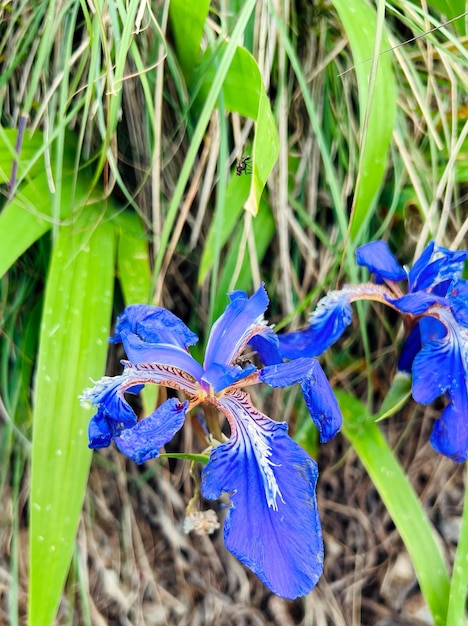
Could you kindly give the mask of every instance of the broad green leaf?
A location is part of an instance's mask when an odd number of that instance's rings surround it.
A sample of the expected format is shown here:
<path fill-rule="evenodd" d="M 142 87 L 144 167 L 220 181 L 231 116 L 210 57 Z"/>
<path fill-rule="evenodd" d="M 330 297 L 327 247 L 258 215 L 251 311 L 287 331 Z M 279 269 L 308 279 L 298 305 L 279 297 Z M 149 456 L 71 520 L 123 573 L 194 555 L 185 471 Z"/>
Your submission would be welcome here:
<path fill-rule="evenodd" d="M 388 53 L 381 56 L 380 52 L 390 47 L 383 30 L 383 14 L 379 21 L 375 11 L 365 0 L 332 0 L 342 22 L 350 43 L 358 85 L 359 97 L 361 141 L 359 166 L 354 195 L 352 215 L 350 225 L 350 236 L 354 240 L 370 216 L 385 174 L 388 152 L 396 117 L 396 89 L 391 57 Z"/>
<path fill-rule="evenodd" d="M 149 302 L 151 286 L 151 276 L 148 243 L 148 237 L 144 231 L 141 221 L 135 213 L 124 212 L 114 221 L 118 231 L 117 271 L 124 298 L 126 305 L 139 303 L 144 304 Z"/>
<path fill-rule="evenodd" d="M 460 34 L 464 35 L 466 31 L 465 24 L 466 14 L 467 8 L 465 0 L 428 0 L 427 5 L 440 12 L 449 20 L 452 20 L 458 16 L 459 18 L 452 23 L 457 29 Z"/>
<path fill-rule="evenodd" d="M 0 278 L 4 275 L 16 260 L 36 241 L 51 228 L 51 221 L 45 212 L 50 210 L 50 201 L 47 194 L 44 198 L 44 191 L 36 180 L 22 186 L 21 192 L 16 194 L 14 198 L 5 208 L 0 215 L 0 249 L 2 253 L 0 257 Z"/>
<path fill-rule="evenodd" d="M 29 625 L 34 626 L 50 626 L 53 622 L 70 563 L 92 454 L 87 447 L 87 429 L 90 413 L 79 405 L 78 395 L 90 384 L 90 379 L 100 378 L 105 367 L 113 293 L 115 241 L 115 231 L 111 223 L 100 220 L 99 213 L 91 210 L 74 225 L 61 227 L 53 251 L 47 281 L 36 375 L 30 498 L 30 588 Z"/>
<path fill-rule="evenodd" d="M 169 12 L 178 60 L 185 78 L 186 84 L 190 85 L 191 80 L 201 52 L 201 40 L 210 4 L 209 0 L 171 0 L 170 5 Z"/>
<path fill-rule="evenodd" d="M 345 392 L 335 392 L 343 414 L 343 433 L 350 442 L 380 495 L 410 555 L 421 590 L 432 614 L 435 626 L 446 626 L 449 589 L 449 578 L 436 534 L 404 471 L 375 422 L 375 417 L 369 414 L 363 404 L 353 396 Z"/>
<path fill-rule="evenodd" d="M 244 48 L 238 46 L 223 84 L 222 90 L 224 106 L 227 110 L 237 112 L 246 117 L 250 117 L 257 122 L 255 132 L 252 156 L 252 170 L 251 187 L 245 208 L 255 216 L 258 210 L 259 201 L 267 180 L 278 157 L 279 151 L 279 139 L 269 100 L 265 90 L 259 68 L 253 56 Z M 214 46 L 206 50 L 197 73 L 197 98 L 194 105 L 195 113 L 204 100 L 214 78 L 218 64 L 225 53 L 227 43 L 220 46 Z"/>

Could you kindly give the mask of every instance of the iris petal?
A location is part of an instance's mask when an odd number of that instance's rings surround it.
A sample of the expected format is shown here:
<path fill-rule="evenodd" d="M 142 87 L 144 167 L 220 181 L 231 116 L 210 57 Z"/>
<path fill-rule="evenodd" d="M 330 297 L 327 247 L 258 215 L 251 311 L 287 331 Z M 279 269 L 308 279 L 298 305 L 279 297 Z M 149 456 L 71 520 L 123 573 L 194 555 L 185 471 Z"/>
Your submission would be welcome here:
<path fill-rule="evenodd" d="M 128 359 L 134 364 L 153 363 L 165 366 L 176 368 L 187 373 L 195 379 L 200 380 L 203 375 L 203 369 L 199 363 L 184 349 L 178 346 L 166 344 L 146 344 L 141 342 L 134 336 L 129 336 L 126 341 L 126 351 L 128 347 L 127 355 L 131 354 L 134 356 Z"/>
<path fill-rule="evenodd" d="M 188 401 L 182 402 L 174 398 L 166 401 L 149 416 L 143 419 L 131 428 L 123 430 L 120 435 L 113 438 L 119 450 L 138 464 L 157 457 L 161 448 L 168 443 L 183 425 L 188 405 Z"/>
<path fill-rule="evenodd" d="M 291 361 L 265 367 L 259 370 L 258 380 L 263 382 L 274 388 L 281 388 L 301 382 L 306 377 L 316 360 L 312 358 L 298 358 Z"/>
<path fill-rule="evenodd" d="M 402 314 L 411 314 L 416 316 L 421 315 L 427 311 L 432 306 L 436 304 L 442 306 L 451 306 L 447 298 L 424 292 L 415 292 L 403 296 L 397 299 L 386 297 L 386 300 L 395 306 Z"/>
<path fill-rule="evenodd" d="M 212 363 L 203 376 L 202 380 L 206 382 L 213 387 L 215 393 L 217 393 L 224 389 L 245 378 L 256 371 L 256 366 L 249 364 L 243 368 L 238 365 L 233 366 L 227 365 L 223 365 L 216 363 Z"/>
<path fill-rule="evenodd" d="M 249 298 L 243 291 L 236 291 L 230 294 L 230 302 L 223 313 L 213 325 L 207 345 L 204 366 L 207 370 L 212 363 L 229 365 L 233 363 L 253 336 L 268 329 L 263 316 L 269 302 L 263 283 L 258 290 Z"/>
<path fill-rule="evenodd" d="M 444 323 L 436 318 L 425 317 L 420 322 L 421 342 L 422 348 L 415 358 L 413 364 L 413 396 L 416 401 L 425 404 L 432 402 L 435 398 L 447 392 L 455 399 L 459 391 L 466 387 L 466 374 L 464 362 L 466 357 L 462 342 L 457 331 L 456 325 L 448 324 L 450 313 L 442 308 L 438 314 L 444 317 Z"/>
<path fill-rule="evenodd" d="M 435 422 L 430 439 L 432 446 L 437 452 L 446 456 L 458 463 L 465 461 L 468 457 L 468 403 L 465 398 L 459 407 L 451 403 L 447 406 L 439 419 Z"/>
<path fill-rule="evenodd" d="M 395 257 L 390 251 L 387 243 L 383 241 L 378 240 L 357 248 L 356 253 L 357 264 L 367 267 L 369 271 L 377 276 L 381 280 L 401 281 L 407 279 L 407 274 L 399 264 Z"/>
<path fill-rule="evenodd" d="M 320 441 L 323 443 L 328 441 L 335 436 L 340 429 L 342 424 L 342 415 L 337 401 L 326 376 L 319 362 L 314 360 L 313 363 L 306 376 L 302 381 L 301 385 L 305 401 L 312 419 L 319 431 L 320 437 Z"/>
<path fill-rule="evenodd" d="M 198 341 L 198 337 L 175 315 L 165 308 L 146 305 L 131 305 L 126 307 L 122 314 L 118 317 L 114 335 L 110 341 L 114 343 L 122 342 L 130 360 L 136 362 L 133 356 L 132 351 L 139 342 L 143 344 L 156 344 L 161 343 L 174 345 L 186 349 Z M 130 345 L 129 338 L 133 336 L 135 340 Z"/>
<path fill-rule="evenodd" d="M 317 583 L 323 569 L 323 546 L 315 490 L 318 473 L 316 463 L 287 435 L 287 424 L 274 422 L 256 410 L 243 392 L 231 392 L 219 400 L 231 424 L 232 433 L 229 441 L 212 451 L 209 462 L 202 474 L 202 493 L 207 499 L 216 499 L 224 492 L 229 492 L 232 504 L 225 522 L 224 535 L 226 547 L 258 576 L 262 582 L 278 595 L 291 599 L 308 593 Z"/>
<path fill-rule="evenodd" d="M 131 393 L 137 393 L 140 386 L 129 384 L 127 389 L 121 388 L 129 379 L 124 375 L 113 377 L 104 377 L 92 388 L 85 390 L 80 397 L 82 405 L 90 403 L 99 409 L 90 422 L 88 434 L 90 448 L 100 448 L 108 446 L 114 434 L 124 428 L 133 426 L 137 419 L 133 410 L 126 401 L 124 397 L 124 391 Z"/>
<path fill-rule="evenodd" d="M 409 286 L 411 291 L 417 291 L 426 290 L 432 288 L 436 285 L 447 281 L 449 283 L 453 280 L 461 277 L 463 270 L 465 261 L 468 256 L 468 251 L 451 251 L 435 244 L 431 242 L 421 256 L 415 263 L 409 274 Z"/>
<path fill-rule="evenodd" d="M 338 340 L 352 321 L 352 309 L 350 303 L 350 293 L 344 289 L 340 291 L 332 291 L 319 301 L 315 310 L 311 315 L 309 327 L 303 330 L 284 334 L 278 336 L 281 352 L 285 359 L 294 359 L 300 357 L 308 357 L 319 356 L 329 347 Z"/>

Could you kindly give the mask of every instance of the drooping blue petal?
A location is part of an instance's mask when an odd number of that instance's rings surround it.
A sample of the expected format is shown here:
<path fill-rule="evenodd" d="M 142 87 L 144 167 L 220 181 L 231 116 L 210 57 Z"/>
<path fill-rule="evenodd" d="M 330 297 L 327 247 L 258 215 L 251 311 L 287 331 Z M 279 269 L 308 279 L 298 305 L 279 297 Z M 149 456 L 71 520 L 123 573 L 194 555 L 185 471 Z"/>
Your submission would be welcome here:
<path fill-rule="evenodd" d="M 97 449 L 107 447 L 109 446 L 114 435 L 119 433 L 123 427 L 121 423 L 118 423 L 113 420 L 109 419 L 109 415 L 105 409 L 104 405 L 100 405 L 96 414 L 91 419 L 88 426 L 88 447 L 92 449 Z M 135 416 L 135 423 L 136 421 L 136 414 Z"/>
<path fill-rule="evenodd" d="M 91 419 L 88 430 L 89 447 L 94 449 L 108 446 L 113 436 L 124 428 L 133 426 L 137 419 L 133 410 L 124 398 L 124 392 L 133 393 L 138 393 L 139 389 L 135 382 L 124 389 L 122 385 L 128 382 L 128 378 L 124 375 L 113 377 L 103 377 L 95 386 L 84 391 L 80 397 L 82 405 L 91 404 L 98 407 L 96 415 Z"/>
<path fill-rule="evenodd" d="M 338 340 L 352 321 L 352 309 L 350 303 L 350 293 L 346 288 L 342 290 L 332 291 L 319 301 L 315 310 L 312 314 L 310 320 L 310 326 L 304 330 L 287 333 L 278 336 L 281 354 L 288 359 L 294 359 L 300 357 L 312 357 L 321 355 L 325 350 Z"/>
<path fill-rule="evenodd" d="M 244 291 L 236 291 L 230 294 L 230 302 L 223 313 L 213 325 L 207 345 L 204 364 L 205 369 L 209 368 L 211 364 L 216 363 L 226 365 L 233 364 L 235 360 L 241 353 L 251 338 L 259 333 L 268 332 L 268 327 L 263 316 L 269 301 L 263 283 L 249 299 Z"/>
<path fill-rule="evenodd" d="M 223 365 L 216 363 L 212 363 L 203 375 L 202 380 L 212 386 L 216 394 L 217 393 L 224 389 L 245 378 L 257 370 L 253 364 L 248 364 L 243 368 L 238 365 Z"/>
<path fill-rule="evenodd" d="M 232 504 L 225 521 L 224 536 L 226 547 L 258 576 L 260 580 L 276 594 L 290 599 L 307 594 L 317 583 L 323 569 L 323 545 L 315 492 L 318 473 L 316 463 L 287 435 L 287 424 L 274 422 L 253 407 L 247 395 L 239 391 L 232 391 L 219 399 L 220 407 L 228 417 L 231 427 L 231 436 L 228 442 L 212 450 L 208 464 L 202 473 L 202 494 L 209 499 L 216 499 L 224 492 L 229 493 Z"/>
<path fill-rule="evenodd" d="M 412 390 L 414 399 L 423 404 L 429 403 L 442 394 L 449 392 L 455 402 L 459 392 L 466 388 L 468 377 L 466 369 L 468 361 L 464 345 L 456 324 L 454 324 L 450 312 L 442 308 L 438 312 L 440 319 L 427 316 L 420 320 L 421 344 L 422 348 L 414 359 L 412 372 L 413 376 Z"/>
<path fill-rule="evenodd" d="M 430 440 L 433 447 L 437 452 L 446 456 L 458 463 L 464 462 L 468 457 L 468 404 L 465 393 L 465 398 L 460 405 L 455 406 L 452 402 L 446 407 L 441 416 L 434 424 Z"/>
<path fill-rule="evenodd" d="M 443 306 L 449 307 L 451 302 L 446 298 L 429 293 L 419 291 L 414 293 L 410 293 L 399 298 L 395 299 L 386 296 L 386 300 L 397 308 L 402 314 L 411 314 L 417 316 L 421 315 L 427 311 L 432 306 L 436 304 Z"/>
<path fill-rule="evenodd" d="M 188 401 L 182 402 L 173 397 L 165 402 L 149 416 L 143 419 L 131 428 L 123 430 L 114 440 L 119 450 L 138 464 L 157 457 L 161 448 L 168 443 L 183 425 L 188 407 Z"/>
<path fill-rule="evenodd" d="M 323 443 L 328 441 L 335 436 L 340 429 L 342 424 L 342 415 L 337 401 L 327 378 L 319 362 L 314 359 L 312 365 L 307 374 L 302 380 L 301 385 L 305 401 L 312 419 L 319 431 L 320 441 Z"/>
<path fill-rule="evenodd" d="M 359 265 L 367 267 L 368 270 L 381 280 L 401 281 L 407 279 L 407 274 L 390 251 L 387 243 L 383 241 L 379 240 L 364 245 L 356 249 L 356 258 Z"/>

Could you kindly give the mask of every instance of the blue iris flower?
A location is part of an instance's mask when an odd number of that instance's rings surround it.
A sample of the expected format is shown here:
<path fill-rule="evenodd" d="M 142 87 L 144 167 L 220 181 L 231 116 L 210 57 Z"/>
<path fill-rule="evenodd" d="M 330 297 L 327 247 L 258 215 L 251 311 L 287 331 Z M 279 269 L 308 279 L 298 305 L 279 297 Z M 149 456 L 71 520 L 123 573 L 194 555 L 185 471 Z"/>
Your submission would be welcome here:
<path fill-rule="evenodd" d="M 352 320 L 351 303 L 356 300 L 374 300 L 387 305 L 402 314 L 408 332 L 399 361 L 399 369 L 412 374 L 412 395 L 417 402 L 427 404 L 444 395 L 448 403 L 434 426 L 430 441 L 435 450 L 457 462 L 462 462 L 468 458 L 468 283 L 462 276 L 468 251 L 451 251 L 431 242 L 409 270 L 401 267 L 385 242 L 377 241 L 358 248 L 356 252 L 357 262 L 375 275 L 375 282 L 356 285 L 347 285 L 341 290 L 332 291 L 319 302 L 310 319 L 310 326 L 304 330 L 279 336 L 280 349 L 284 357 L 292 359 L 307 356 L 317 356 L 340 338 Z M 400 287 L 401 282 L 406 282 L 406 290 Z"/>
<path fill-rule="evenodd" d="M 226 547 L 247 566 L 276 594 L 291 599 L 308 593 L 317 583 L 323 569 L 323 544 L 315 491 L 318 476 L 317 465 L 303 449 L 289 437 L 286 423 L 274 421 L 256 409 L 243 387 L 262 382 L 272 387 L 284 387 L 297 383 L 301 385 L 306 404 L 323 441 L 329 440 L 341 427 L 341 414 L 329 384 L 318 361 L 309 357 L 283 362 L 276 334 L 263 318 L 269 299 L 262 285 L 251 298 L 239 290 L 230 295 L 230 302 L 222 315 L 214 324 L 207 345 L 203 367 L 190 355 L 188 348 L 198 340 L 181 320 L 164 308 L 139 305 L 128 306 L 118 320 L 112 342 L 122 342 L 129 360 L 123 361 L 124 371 L 120 376 L 102 378 L 94 387 L 84 392 L 81 401 L 98 406 L 89 426 L 89 447 L 94 448 L 107 447 L 112 440 L 123 453 L 139 464 L 156 456 L 182 426 L 188 412 L 199 406 L 205 407 L 205 416 L 216 415 L 219 433 L 211 437 L 212 448 L 208 463 L 202 473 L 201 491 L 204 497 L 211 500 L 219 498 L 223 492 L 229 494 L 231 504 L 225 521 L 224 536 Z M 139 421 L 125 398 L 125 393 L 137 393 L 145 384 L 156 384 L 181 391 L 186 400 L 172 398 L 166 401 L 149 416 Z M 256 351 L 264 367 L 259 368 L 239 359 L 246 346 Z M 226 416 L 230 429 L 229 439 L 220 434 L 218 414 Z"/>

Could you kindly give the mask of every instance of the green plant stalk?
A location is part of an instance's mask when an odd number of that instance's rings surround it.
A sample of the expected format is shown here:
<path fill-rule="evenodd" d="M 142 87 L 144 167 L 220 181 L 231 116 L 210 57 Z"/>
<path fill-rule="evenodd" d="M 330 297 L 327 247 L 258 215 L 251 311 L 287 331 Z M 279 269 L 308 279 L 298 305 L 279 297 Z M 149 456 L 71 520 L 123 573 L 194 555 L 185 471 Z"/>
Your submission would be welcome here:
<path fill-rule="evenodd" d="M 466 609 L 468 598 L 468 503 L 468 463 L 466 466 L 467 473 L 464 507 L 462 521 L 457 549 L 453 568 L 449 599 L 449 603 L 447 617 L 447 626 L 456 626 L 468 624 L 468 617 Z"/>
<path fill-rule="evenodd" d="M 344 416 L 343 433 L 353 447 L 379 493 L 410 555 L 421 590 L 433 617 L 435 626 L 445 626 L 447 614 L 450 585 L 448 573 L 432 526 L 407 477 L 380 430 L 364 407 L 356 398 L 345 393 L 336 393 Z"/>

